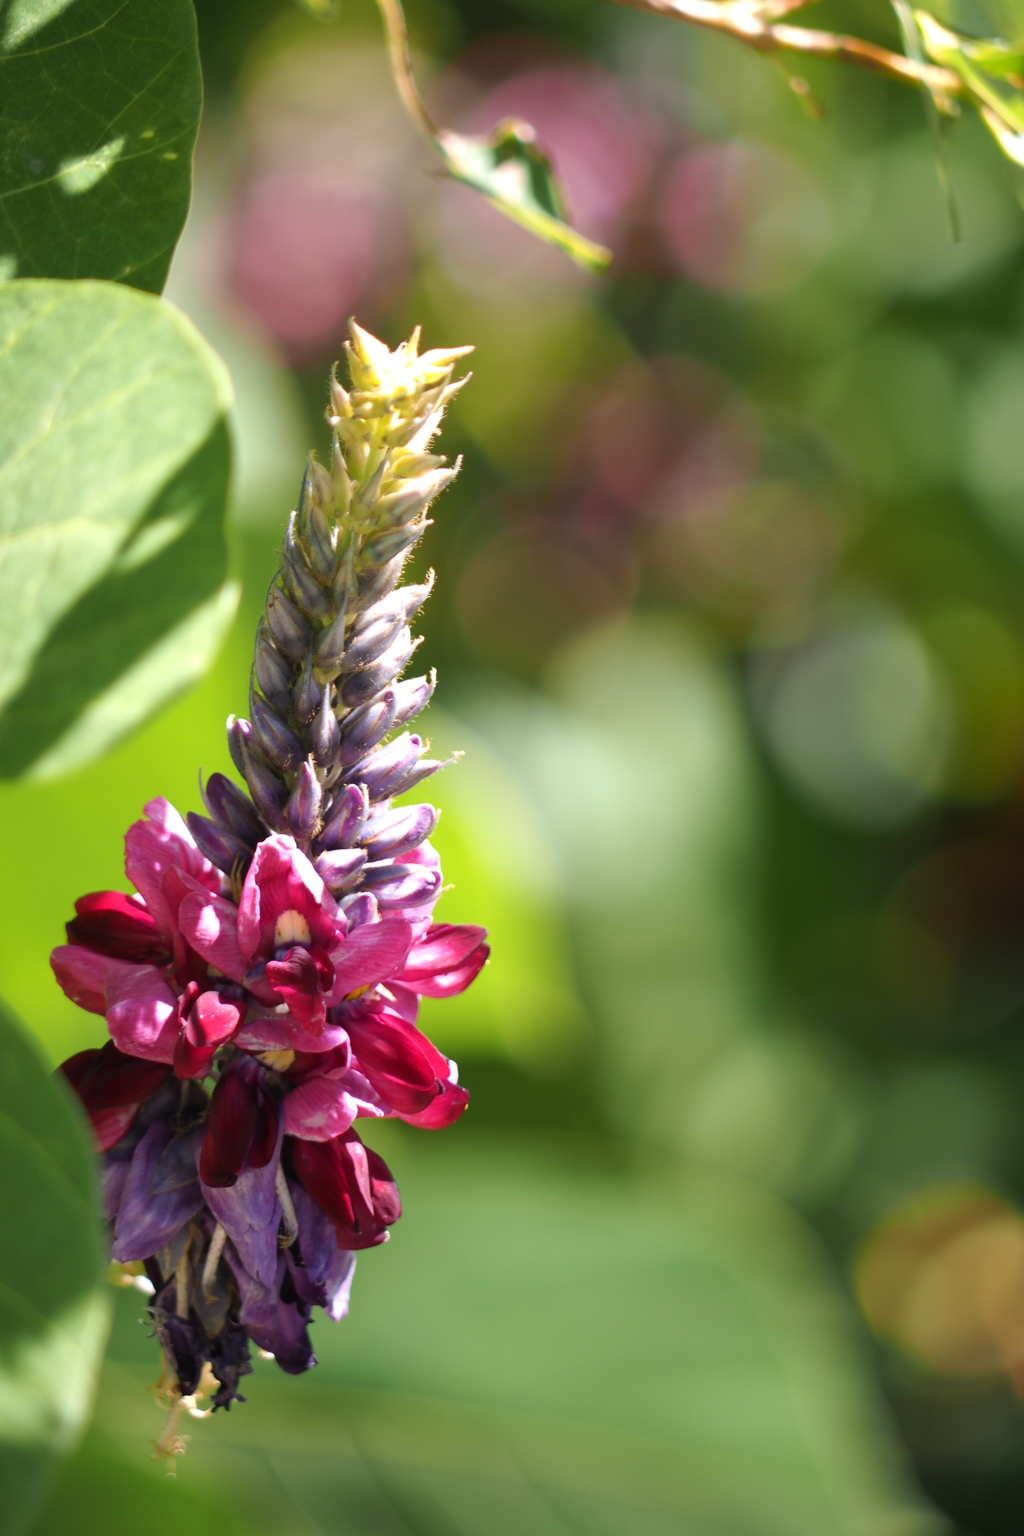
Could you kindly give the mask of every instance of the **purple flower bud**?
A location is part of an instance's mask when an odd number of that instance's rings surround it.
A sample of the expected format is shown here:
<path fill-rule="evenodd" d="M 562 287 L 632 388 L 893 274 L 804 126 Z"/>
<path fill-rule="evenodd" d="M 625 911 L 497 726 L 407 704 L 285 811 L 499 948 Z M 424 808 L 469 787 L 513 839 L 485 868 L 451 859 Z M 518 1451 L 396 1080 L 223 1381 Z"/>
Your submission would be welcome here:
<path fill-rule="evenodd" d="M 336 896 L 356 885 L 368 855 L 361 849 L 353 848 L 321 852 L 314 861 L 314 867 L 332 893 Z"/>
<path fill-rule="evenodd" d="M 223 827 L 229 830 L 243 841 L 255 845 L 265 834 L 251 802 L 241 789 L 223 774 L 216 772 L 210 776 L 204 788 L 201 784 L 204 801 L 211 816 Z"/>
<path fill-rule="evenodd" d="M 257 682 L 267 700 L 280 711 L 287 711 L 289 704 L 292 667 L 287 659 L 274 645 L 266 622 L 261 620 L 256 641 L 254 665 Z"/>
<path fill-rule="evenodd" d="M 226 723 L 229 751 L 234 765 L 239 773 L 245 776 L 245 745 L 251 742 L 252 734 L 252 728 L 248 720 L 229 715 Z"/>
<path fill-rule="evenodd" d="M 353 784 L 345 787 L 336 795 L 317 841 L 320 848 L 325 849 L 351 848 L 359 841 L 368 811 L 368 802 L 365 789 L 361 785 Z"/>
<path fill-rule="evenodd" d="M 307 733 L 308 742 L 315 763 L 321 767 L 328 767 L 335 764 L 340 743 L 340 726 L 331 706 L 331 686 L 327 683 L 323 688 L 320 707 L 313 725 Z"/>
<path fill-rule="evenodd" d="M 312 654 L 307 654 L 303 668 L 292 690 L 291 697 L 295 718 L 303 725 L 307 724 L 316 712 L 321 702 L 322 692 L 313 674 Z"/>
<path fill-rule="evenodd" d="M 348 924 L 349 932 L 368 923 L 376 923 L 379 919 L 379 909 L 375 898 L 370 892 L 361 892 L 340 899 L 339 905 L 344 912 Z"/>
<path fill-rule="evenodd" d="M 436 898 L 440 891 L 442 880 L 441 870 L 421 865 L 408 865 L 396 863 L 367 864 L 363 872 L 362 883 L 374 896 L 382 909 L 421 905 Z"/>
<path fill-rule="evenodd" d="M 402 606 L 393 603 L 394 593 L 388 598 L 371 608 L 357 621 L 341 661 L 342 668 L 349 672 L 360 670 L 376 660 L 388 650 L 405 621 Z"/>
<path fill-rule="evenodd" d="M 311 763 L 308 759 L 300 766 L 294 780 L 289 798 L 284 810 L 284 817 L 290 831 L 300 840 L 307 840 L 312 836 L 319 823 L 322 798 L 322 788 Z"/>
<path fill-rule="evenodd" d="M 391 648 L 372 664 L 347 678 L 341 690 L 341 700 L 348 708 L 353 708 L 367 701 L 383 688 L 390 684 L 404 669 L 421 640 L 413 640 L 408 627 L 403 627 Z"/>
<path fill-rule="evenodd" d="M 292 730 L 260 696 L 253 691 L 250 700 L 252 723 L 256 743 L 263 755 L 273 767 L 283 772 L 295 771 L 303 757 L 302 744 Z"/>
<path fill-rule="evenodd" d="M 363 831 L 362 840 L 369 859 L 375 861 L 398 858 L 420 844 L 432 834 L 439 818 L 439 812 L 427 803 L 398 809 L 380 808 L 370 813 Z"/>
<path fill-rule="evenodd" d="M 425 744 L 419 735 L 404 733 L 384 746 L 377 749 L 365 757 L 350 770 L 347 777 L 352 782 L 363 782 L 372 801 L 387 799 L 394 791 L 390 787 L 393 782 L 398 782 L 417 763 L 425 749 Z"/>
<path fill-rule="evenodd" d="M 293 661 L 302 661 L 311 643 L 311 631 L 310 626 L 282 589 L 274 585 L 269 592 L 266 607 L 266 616 L 273 640 L 279 649 Z"/>
<path fill-rule="evenodd" d="M 396 697 L 394 689 L 387 689 L 372 700 L 349 713 L 341 724 L 340 730 L 341 738 L 338 760 L 342 767 L 350 767 L 379 743 L 392 727 L 394 721 Z"/>
<path fill-rule="evenodd" d="M 194 812 L 188 812 L 186 819 L 190 830 L 199 849 L 217 868 L 230 875 L 238 862 L 247 867 L 252 855 L 253 849 L 251 845 L 208 819 Z"/>
<path fill-rule="evenodd" d="M 391 728 L 398 728 L 414 718 L 429 703 L 434 691 L 436 680 L 436 673 L 432 671 L 429 675 L 405 680 L 394 684 L 394 690 L 396 703 L 394 719 Z"/>
<path fill-rule="evenodd" d="M 266 825 L 275 833 L 286 830 L 282 812 L 287 797 L 285 787 L 279 778 L 254 752 L 245 747 L 242 771 L 258 813 Z"/>
<path fill-rule="evenodd" d="M 315 655 L 317 667 L 326 672 L 336 672 L 341 669 L 345 651 L 347 636 L 348 610 L 343 593 L 340 602 L 339 610 L 318 638 Z"/>
<path fill-rule="evenodd" d="M 388 797 L 396 797 L 410 791 L 436 772 L 453 764 L 460 754 L 456 754 L 443 761 L 439 760 L 423 759 L 410 767 L 408 771 L 396 782 L 391 784 L 388 790 Z"/>

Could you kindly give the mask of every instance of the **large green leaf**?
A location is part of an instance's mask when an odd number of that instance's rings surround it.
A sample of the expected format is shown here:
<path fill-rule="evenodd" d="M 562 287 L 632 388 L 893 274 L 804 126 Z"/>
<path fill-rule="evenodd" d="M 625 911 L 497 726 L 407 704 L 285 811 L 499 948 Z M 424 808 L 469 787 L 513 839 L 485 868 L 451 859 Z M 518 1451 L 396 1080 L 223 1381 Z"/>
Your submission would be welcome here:
<path fill-rule="evenodd" d="M 192 158 L 201 105 L 201 81 L 192 0 L 8 0 L 0 9 L 0 274 L 4 277 L 105 278 L 159 293 L 188 209 Z"/>
<path fill-rule="evenodd" d="M 11 1014 L 0 1004 L 0 1288 L 0 1529 L 7 1536 L 23 1530 L 42 1494 L 59 1455 L 73 1443 L 91 1403 L 95 1373 L 107 1332 L 108 1304 L 100 1285 L 101 1254 L 92 1147 L 84 1124 L 63 1086 L 53 1081 Z"/>
<path fill-rule="evenodd" d="M 120 285 L 26 280 L 0 288 L 0 392 L 6 404 L 0 427 L 0 777 L 53 774 L 95 756 L 201 674 L 233 611 L 236 589 L 225 581 L 227 553 L 223 526 L 231 450 L 226 422 L 230 389 L 223 366 L 187 320 L 168 304 Z"/>
<path fill-rule="evenodd" d="M 678 1177 L 668 1167 L 632 1171 L 614 1154 L 493 1139 L 465 1127 L 439 1138 L 408 1132 L 385 1147 L 402 1187 L 407 1210 L 386 1247 L 359 1256 L 351 1317 L 340 1325 L 318 1320 L 312 1334 L 321 1363 L 311 1377 L 287 1381 L 270 1362 L 257 1362 L 245 1405 L 194 1428 L 181 1476 L 229 1490 L 254 1531 L 316 1531 L 321 1536 L 748 1536 L 916 1536 L 937 1526 L 907 1495 L 836 1295 L 802 1228 L 775 1203 L 729 1181 Z M 146 1368 L 108 1370 L 97 1421 L 126 1447 L 152 1437 L 159 1416 L 145 1401 Z M 127 1298 L 110 1354 L 126 1362 L 150 1349 L 137 1322 L 139 1299 Z"/>

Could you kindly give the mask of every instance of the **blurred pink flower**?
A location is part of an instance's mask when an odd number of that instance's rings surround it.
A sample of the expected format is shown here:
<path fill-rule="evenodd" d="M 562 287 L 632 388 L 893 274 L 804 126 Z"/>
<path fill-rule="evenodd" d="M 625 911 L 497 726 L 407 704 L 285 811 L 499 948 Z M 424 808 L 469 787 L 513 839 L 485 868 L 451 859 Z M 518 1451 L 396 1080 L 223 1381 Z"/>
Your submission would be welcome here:
<path fill-rule="evenodd" d="M 673 162 L 663 184 L 657 218 L 670 256 L 677 268 L 702 285 L 715 289 L 753 295 L 769 295 L 784 292 L 803 278 L 822 256 L 832 237 L 830 211 L 822 190 L 803 165 L 773 149 L 757 143 L 706 144 L 686 151 Z"/>
<path fill-rule="evenodd" d="M 293 357 L 302 360 L 340 332 L 348 315 L 360 307 L 376 273 L 375 259 L 380 235 L 387 220 L 387 209 L 366 195 L 329 181 L 277 174 L 250 184 L 244 191 L 233 223 L 228 278 L 235 293 Z"/>

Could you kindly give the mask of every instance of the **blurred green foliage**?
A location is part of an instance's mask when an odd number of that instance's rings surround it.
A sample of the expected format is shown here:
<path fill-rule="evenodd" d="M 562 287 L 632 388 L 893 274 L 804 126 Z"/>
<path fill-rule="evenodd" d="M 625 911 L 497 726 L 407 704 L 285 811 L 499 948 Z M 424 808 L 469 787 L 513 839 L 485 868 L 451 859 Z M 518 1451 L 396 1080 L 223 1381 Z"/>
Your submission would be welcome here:
<path fill-rule="evenodd" d="M 437 174 L 392 101 L 370 0 L 321 23 L 292 6 L 203 0 L 197 17 L 210 101 L 191 220 L 168 289 L 228 361 L 236 380 L 242 614 L 213 673 L 128 742 L 55 782 L 0 786 L 8 878 L 0 889 L 4 987 L 56 1060 L 101 1036 L 53 987 L 45 960 L 81 891 L 123 884 L 121 834 L 153 793 L 197 809 L 196 769 L 227 768 L 222 719 L 244 705 L 250 638 L 304 446 L 323 443 L 324 379 L 349 308 L 393 342 L 422 319 L 428 344 L 476 343 L 475 372 L 445 435 L 467 458 L 423 551 L 440 576 L 424 618 L 424 664 L 441 672 L 427 734 L 467 757 L 437 780 L 446 919 L 491 924 L 495 959 L 473 990 L 429 1009 L 428 1026 L 475 1094 L 466 1121 L 443 1137 L 376 1132 L 407 1199 L 393 1242 L 360 1260 L 350 1320 L 314 1329 L 321 1367 L 301 1382 L 258 1363 L 245 1406 L 199 1423 L 174 1488 L 144 1458 L 160 1420 L 143 1391 L 157 1373 L 136 1293 L 122 1291 L 94 1436 L 67 1472 L 39 1529 L 107 1529 L 107 1513 L 257 1532 L 697 1532 L 723 1536 L 806 1530 L 1016 1532 L 1024 1490 L 1023 1293 L 1024 922 L 1024 218 L 1018 174 L 971 116 L 946 141 L 964 238 L 951 244 L 921 103 L 914 91 L 810 60 L 802 67 L 828 121 L 810 124 L 777 69 L 731 42 L 589 0 L 411 1 L 417 75 L 440 120 L 477 136 L 510 114 L 534 121 L 584 233 L 615 251 L 610 277 L 593 280 Z M 822 0 L 821 25 L 896 41 L 892 19 L 858 0 Z M 958 11 L 939 19 L 982 37 L 1001 30 Z"/>

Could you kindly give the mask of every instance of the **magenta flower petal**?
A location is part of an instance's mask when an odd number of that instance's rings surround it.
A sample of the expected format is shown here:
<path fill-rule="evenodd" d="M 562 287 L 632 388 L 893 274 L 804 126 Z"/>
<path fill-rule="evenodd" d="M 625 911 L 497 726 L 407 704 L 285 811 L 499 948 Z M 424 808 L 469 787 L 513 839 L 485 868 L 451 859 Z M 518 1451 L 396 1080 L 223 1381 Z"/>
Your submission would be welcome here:
<path fill-rule="evenodd" d="M 309 942 L 330 953 L 345 928 L 336 903 L 308 858 L 296 848 L 294 839 L 285 835 L 272 835 L 258 845 L 244 884 L 238 914 L 238 938 L 241 950 L 250 966 L 254 961 L 270 958 L 279 941 L 277 934 L 278 921 L 287 913 L 293 913 L 309 927 Z"/>
<path fill-rule="evenodd" d="M 449 1079 L 451 1068 L 449 1062 L 421 1032 L 394 1013 L 368 1010 L 352 1018 L 349 1029 L 357 1066 L 382 1100 L 400 1115 L 417 1114 L 428 1109 Z"/>
<path fill-rule="evenodd" d="M 242 981 L 249 968 L 239 945 L 239 912 L 233 903 L 219 896 L 202 895 L 192 891 L 182 901 L 177 916 L 181 932 L 191 947 L 218 970 L 235 981 Z"/>
<path fill-rule="evenodd" d="M 235 1042 L 241 1049 L 252 1052 L 288 1050 L 319 1053 L 328 1052 L 347 1041 L 347 1032 L 344 1028 L 328 1023 L 319 1035 L 311 1035 L 286 1013 L 275 1017 L 259 1016 L 249 1019 L 241 1028 Z"/>
<path fill-rule="evenodd" d="M 444 1129 L 454 1123 L 461 1115 L 469 1103 L 470 1095 L 466 1089 L 454 1083 L 447 1083 L 442 1091 L 425 1110 L 415 1114 L 404 1114 L 400 1116 L 405 1122 L 418 1128 L 429 1129 Z"/>
<path fill-rule="evenodd" d="M 69 943 L 95 951 L 99 954 L 136 963 L 165 964 L 171 959 L 167 942 L 159 932 L 153 919 L 139 898 L 115 891 L 102 891 L 88 894 L 75 902 L 76 917 L 66 924 Z"/>
<path fill-rule="evenodd" d="M 324 1077 L 316 1077 L 291 1091 L 284 1100 L 284 1130 L 288 1134 L 316 1141 L 328 1141 L 348 1130 L 359 1112 L 359 1104 L 345 1089 L 341 1081 Z"/>
<path fill-rule="evenodd" d="M 396 979 L 420 994 L 433 997 L 447 997 L 461 992 L 473 981 L 489 956 L 485 929 L 472 925 L 434 924 L 411 950 L 404 970 Z"/>
<path fill-rule="evenodd" d="M 219 1046 L 229 1040 L 237 1030 L 243 1011 L 234 1003 L 224 1001 L 218 992 L 208 990 L 189 1000 L 188 1009 L 178 1008 L 182 1020 L 174 1054 L 174 1072 L 180 1079 L 205 1075 Z"/>
<path fill-rule="evenodd" d="M 354 1251 L 377 1245 L 384 1240 L 387 1228 L 401 1216 L 401 1204 L 397 1187 L 388 1167 L 378 1155 L 364 1145 L 354 1131 L 350 1130 L 339 1137 L 323 1142 L 296 1138 L 291 1142 L 292 1158 L 296 1175 L 308 1193 L 333 1222 L 341 1246 Z"/>
<path fill-rule="evenodd" d="M 334 969 L 328 957 L 319 948 L 309 949 L 296 944 L 280 960 L 269 961 L 266 966 L 266 980 L 279 998 L 287 1004 L 292 1017 L 310 1034 L 318 1035 L 326 1023 L 325 990 L 329 991 L 334 979 Z"/>
<path fill-rule="evenodd" d="M 121 962 L 106 962 L 119 967 L 118 971 L 109 971 L 106 978 L 107 1024 L 114 1043 L 125 1053 L 152 1061 L 172 1062 L 178 1032 L 177 999 L 159 971 L 150 965 L 131 966 Z"/>
<path fill-rule="evenodd" d="M 367 923 L 352 931 L 330 955 L 335 968 L 335 979 L 328 1001 L 333 1003 L 373 986 L 399 972 L 405 962 L 413 936 L 412 927 L 401 917 L 390 916 L 376 923 Z"/>
<path fill-rule="evenodd" d="M 198 849 L 184 821 L 164 797 L 158 797 L 144 806 L 147 818 L 134 823 L 126 835 L 126 873 L 146 902 L 146 906 L 161 933 L 168 938 L 174 938 L 177 924 L 164 896 L 163 879 L 168 868 L 179 868 L 212 892 L 220 892 L 220 874 Z"/>
<path fill-rule="evenodd" d="M 51 952 L 50 963 L 59 984 L 70 1000 L 86 1010 L 103 1015 L 106 1010 L 106 978 L 109 971 L 118 967 L 130 972 L 137 968 L 132 962 L 115 960 L 79 946 L 70 944 L 58 946 Z"/>

